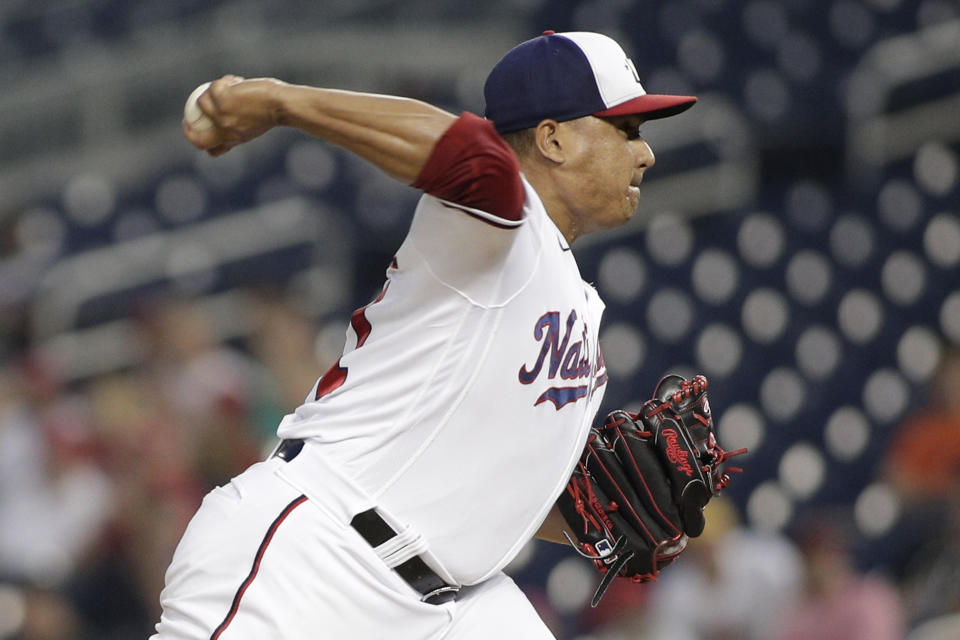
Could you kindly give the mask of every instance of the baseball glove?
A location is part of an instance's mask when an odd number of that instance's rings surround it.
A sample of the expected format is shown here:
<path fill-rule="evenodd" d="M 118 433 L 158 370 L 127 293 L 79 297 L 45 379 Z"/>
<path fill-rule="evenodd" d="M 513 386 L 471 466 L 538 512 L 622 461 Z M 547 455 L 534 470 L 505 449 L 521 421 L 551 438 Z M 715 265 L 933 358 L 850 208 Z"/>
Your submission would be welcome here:
<path fill-rule="evenodd" d="M 639 583 L 655 580 L 660 570 L 672 563 L 685 548 L 688 538 L 700 535 L 705 523 L 702 510 L 712 496 L 722 491 L 730 482 L 729 472 L 741 471 L 737 468 L 724 468 L 727 459 L 746 450 L 726 452 L 717 444 L 706 390 L 709 382 L 700 374 L 689 381 L 677 375 L 668 375 L 659 382 L 652 398 L 643 405 L 639 413 L 616 410 L 607 415 L 602 426 L 591 430 L 584 452 L 557 504 L 575 539 L 565 532 L 568 541 L 582 555 L 592 560 L 603 577 L 591 604 L 596 606 L 615 577 L 620 576 Z"/>

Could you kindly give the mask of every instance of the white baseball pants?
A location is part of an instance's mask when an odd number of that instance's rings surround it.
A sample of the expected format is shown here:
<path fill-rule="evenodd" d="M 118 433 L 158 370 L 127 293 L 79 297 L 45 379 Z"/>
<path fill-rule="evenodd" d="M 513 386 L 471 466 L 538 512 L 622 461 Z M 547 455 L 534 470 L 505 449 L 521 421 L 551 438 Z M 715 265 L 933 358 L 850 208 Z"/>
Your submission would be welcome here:
<path fill-rule="evenodd" d="M 317 485 L 308 456 L 302 455 L 288 463 L 276 457 L 256 464 L 227 484 L 209 493 L 186 529 L 166 575 L 166 586 L 161 594 L 162 616 L 152 640 L 312 640 L 323 639 L 446 640 L 487 640 L 494 638 L 545 640 L 554 638 L 524 595 L 509 577 L 502 573 L 479 585 L 463 588 L 455 601 L 437 605 L 421 603 L 419 594 L 381 560 L 367 542 L 349 525 L 350 515 L 343 507 L 355 508 L 360 495 L 344 496 L 340 486 Z"/>

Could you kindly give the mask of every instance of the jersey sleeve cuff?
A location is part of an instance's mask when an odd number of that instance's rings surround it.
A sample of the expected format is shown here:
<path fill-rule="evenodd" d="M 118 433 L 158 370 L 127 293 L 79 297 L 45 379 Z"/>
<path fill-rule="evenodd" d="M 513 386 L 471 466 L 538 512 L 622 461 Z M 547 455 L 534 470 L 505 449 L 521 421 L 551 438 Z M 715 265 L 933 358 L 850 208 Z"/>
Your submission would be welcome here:
<path fill-rule="evenodd" d="M 491 122 L 465 111 L 441 137 L 413 186 L 442 200 L 475 211 L 481 211 L 503 220 L 517 221 L 522 219 L 525 195 L 516 157 L 512 150 L 496 132 Z"/>

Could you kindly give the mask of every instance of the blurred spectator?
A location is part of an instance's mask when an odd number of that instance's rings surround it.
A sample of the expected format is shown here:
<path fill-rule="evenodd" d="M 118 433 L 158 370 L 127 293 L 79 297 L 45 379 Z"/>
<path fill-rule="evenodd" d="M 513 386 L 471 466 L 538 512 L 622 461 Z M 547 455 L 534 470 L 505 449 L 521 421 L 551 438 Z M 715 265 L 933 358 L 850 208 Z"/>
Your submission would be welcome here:
<path fill-rule="evenodd" d="M 855 568 L 847 530 L 840 516 L 824 511 L 802 520 L 795 537 L 802 555 L 805 575 L 803 592 L 788 608 L 776 626 L 781 632 L 775 637 L 784 640 L 903 640 L 905 632 L 904 611 L 896 589 L 880 576 L 862 574 Z"/>
<path fill-rule="evenodd" d="M 942 354 L 938 367 L 930 381 L 927 403 L 911 415 L 900 425 L 889 447 L 885 466 L 888 479 L 901 496 L 911 503 L 917 504 L 930 503 L 936 508 L 936 503 L 960 494 L 960 348 L 948 347 Z"/>
<path fill-rule="evenodd" d="M 960 348 L 949 346 L 943 350 L 937 369 L 930 380 L 926 403 L 907 417 L 898 428 L 889 445 L 884 467 L 886 477 L 901 499 L 904 511 L 898 531 L 897 541 L 903 548 L 899 572 L 911 625 L 916 625 L 932 617 L 948 615 L 960 611 Z"/>
<path fill-rule="evenodd" d="M 159 299 L 137 318 L 144 357 L 135 367 L 66 385 L 52 362 L 34 356 L 18 358 L 0 369 L 0 585 L 3 589 L 0 605 L 0 637 L 41 640 L 145 637 L 159 615 L 157 595 L 163 586 L 163 575 L 184 528 L 206 492 L 263 456 L 263 448 L 274 441 L 278 418 L 300 402 L 320 372 L 313 350 L 315 329 L 309 319 L 299 314 L 280 316 L 275 310 L 291 308 L 289 300 L 263 292 L 248 297 L 251 334 L 244 344 L 254 355 L 219 340 L 212 315 L 194 301 Z"/>
<path fill-rule="evenodd" d="M 152 393 L 159 394 L 172 419 L 182 425 L 185 448 L 195 454 L 197 469 L 208 488 L 224 483 L 238 472 L 262 457 L 261 444 L 250 421 L 249 414 L 255 382 L 255 366 L 249 357 L 229 345 L 220 343 L 216 337 L 215 320 L 194 302 L 172 299 L 162 301 L 140 318 L 144 341 L 150 355 L 141 370 Z"/>
<path fill-rule="evenodd" d="M 0 617 L 0 630 L 22 640 L 62 640 L 82 638 L 82 617 L 64 588 L 71 576 L 81 571 L 86 558 L 108 521 L 115 485 L 97 462 L 97 442 L 89 404 L 84 396 L 67 390 L 54 364 L 33 354 L 13 360 L 0 373 L 0 523 L 0 579 L 4 595 Z"/>
<path fill-rule="evenodd" d="M 939 531 L 927 532 L 927 536 L 913 553 L 905 560 L 901 580 L 905 602 L 912 626 L 916 626 L 934 618 L 960 614 L 960 497 L 956 497 L 947 507 L 948 525 Z M 960 638 L 960 631 L 951 637 Z"/>
<path fill-rule="evenodd" d="M 722 498 L 714 498 L 705 509 L 707 526 L 700 537 L 693 539 L 677 563 L 663 572 L 658 582 L 652 585 L 645 621 L 636 621 L 637 629 L 645 629 L 645 634 L 623 634 L 623 638 L 668 638 L 672 640 L 771 640 L 780 626 L 780 616 L 786 603 L 792 599 L 800 588 L 801 568 L 799 556 L 789 541 L 782 535 L 743 528 L 733 505 Z M 816 635 L 808 635 L 804 640 L 821 639 Z"/>
<path fill-rule="evenodd" d="M 91 622 L 116 634 L 118 626 L 125 629 L 137 624 L 141 635 L 146 635 L 144 621 L 154 614 L 155 596 L 162 587 L 164 571 L 178 539 L 207 487 L 196 467 L 196 452 L 188 435 L 189 428 L 176 420 L 163 395 L 157 393 L 141 371 L 105 376 L 91 382 L 88 392 L 93 404 L 102 442 L 102 460 L 117 488 L 111 519 L 81 576 L 74 581 L 73 591 Z"/>
<path fill-rule="evenodd" d="M 18 390 L 17 396 L 7 397 L 0 407 L 0 523 L 0 576 L 41 585 L 58 584 L 71 574 L 80 558 L 95 540 L 109 515 L 113 484 L 96 463 L 94 433 L 88 404 L 82 396 L 67 393 L 53 364 L 31 356 L 5 370 L 5 383 Z"/>
<path fill-rule="evenodd" d="M 272 447 L 276 439 L 277 426 L 283 416 L 302 404 L 311 387 L 339 356 L 338 351 L 329 362 L 319 362 L 315 345 L 319 327 L 290 300 L 273 292 L 261 290 L 246 296 L 254 329 L 246 341 L 252 356 L 260 366 L 253 408 L 254 429 L 261 438 Z"/>

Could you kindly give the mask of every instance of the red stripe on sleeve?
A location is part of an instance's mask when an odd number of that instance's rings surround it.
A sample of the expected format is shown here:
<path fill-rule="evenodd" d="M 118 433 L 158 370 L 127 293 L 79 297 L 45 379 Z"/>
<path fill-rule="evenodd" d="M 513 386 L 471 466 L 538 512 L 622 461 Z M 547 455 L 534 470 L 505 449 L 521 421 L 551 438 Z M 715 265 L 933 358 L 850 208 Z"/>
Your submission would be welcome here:
<path fill-rule="evenodd" d="M 521 220 L 523 211 L 524 193 L 517 160 L 512 150 L 497 133 L 491 122 L 470 113 L 465 112 L 441 137 L 413 186 L 441 199 L 489 213 L 506 220 Z"/>

